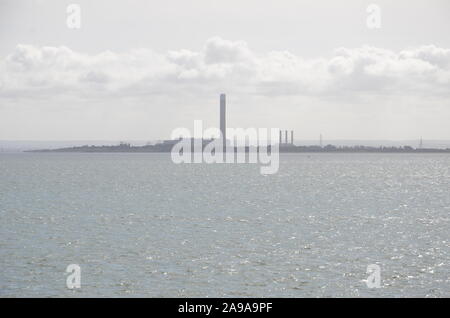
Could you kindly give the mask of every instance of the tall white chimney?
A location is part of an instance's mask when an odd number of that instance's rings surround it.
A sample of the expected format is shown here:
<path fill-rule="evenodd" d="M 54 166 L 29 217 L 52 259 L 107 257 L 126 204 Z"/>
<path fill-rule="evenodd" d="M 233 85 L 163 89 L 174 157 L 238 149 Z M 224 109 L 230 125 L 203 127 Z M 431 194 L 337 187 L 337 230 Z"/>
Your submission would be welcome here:
<path fill-rule="evenodd" d="M 220 97 L 220 130 L 222 135 L 223 145 L 225 149 L 226 143 L 226 100 L 226 96 L 225 94 L 221 94 Z"/>

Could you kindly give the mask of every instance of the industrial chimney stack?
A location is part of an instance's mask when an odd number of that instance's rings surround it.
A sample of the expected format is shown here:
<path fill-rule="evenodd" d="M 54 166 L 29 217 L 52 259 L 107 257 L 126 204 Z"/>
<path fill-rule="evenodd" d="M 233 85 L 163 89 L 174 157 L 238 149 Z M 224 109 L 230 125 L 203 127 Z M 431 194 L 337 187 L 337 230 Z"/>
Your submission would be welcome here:
<path fill-rule="evenodd" d="M 226 96 L 225 94 L 221 94 L 220 97 L 220 129 L 222 136 L 223 143 L 224 149 L 226 146 L 226 101 Z"/>

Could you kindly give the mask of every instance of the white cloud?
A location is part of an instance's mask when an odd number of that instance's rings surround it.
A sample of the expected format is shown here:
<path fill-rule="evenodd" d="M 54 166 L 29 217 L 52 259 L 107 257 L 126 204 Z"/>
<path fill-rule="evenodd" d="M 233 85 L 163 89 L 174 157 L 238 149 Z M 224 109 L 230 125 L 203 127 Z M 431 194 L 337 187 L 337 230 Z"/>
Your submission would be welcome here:
<path fill-rule="evenodd" d="M 216 64 L 227 63 L 232 64 L 246 62 L 246 61 L 251 62 L 253 57 L 251 52 L 245 42 L 241 41 L 234 42 L 230 41 L 224 40 L 218 37 L 208 39 L 204 48 L 204 59 L 207 64 Z"/>
<path fill-rule="evenodd" d="M 268 95 L 344 96 L 366 94 L 384 94 L 407 95 L 416 94 L 433 96 L 450 95 L 450 50 L 433 46 L 424 46 L 397 52 L 373 47 L 349 48 L 337 48 L 330 58 L 305 59 L 286 51 L 259 53 L 252 52 L 244 41 L 234 42 L 215 37 L 206 41 L 203 48 L 195 52 L 182 49 L 161 54 L 148 49 L 132 50 L 126 53 L 106 52 L 92 55 L 76 52 L 66 47 L 37 47 L 30 45 L 18 45 L 12 53 L 0 59 L 0 98 L 17 97 L 23 98 L 48 97 L 73 95 L 84 98 L 112 96 L 116 97 L 140 94 L 192 94 L 223 89 L 251 94 Z"/>

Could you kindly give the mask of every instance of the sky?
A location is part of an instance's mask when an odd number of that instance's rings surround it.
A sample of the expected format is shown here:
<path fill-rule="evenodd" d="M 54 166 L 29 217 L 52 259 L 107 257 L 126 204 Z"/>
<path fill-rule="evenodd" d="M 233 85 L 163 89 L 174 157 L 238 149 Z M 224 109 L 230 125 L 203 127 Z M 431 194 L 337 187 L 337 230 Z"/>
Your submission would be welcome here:
<path fill-rule="evenodd" d="M 320 133 L 327 139 L 450 139 L 450 2 L 446 0 L 411 1 L 302 1 L 206 0 L 124 1 L 0 0 L 0 140 L 144 140 L 167 139 L 175 128 L 182 127 L 193 129 L 193 120 L 202 119 L 205 127 L 219 126 L 219 93 L 227 93 L 227 123 L 229 127 L 277 128 L 295 130 L 295 139 L 317 139 Z M 74 2 L 80 9 L 81 28 L 69 28 L 67 7 Z M 379 28 L 368 28 L 367 20 L 375 11 L 366 11 L 373 2 L 380 10 Z"/>

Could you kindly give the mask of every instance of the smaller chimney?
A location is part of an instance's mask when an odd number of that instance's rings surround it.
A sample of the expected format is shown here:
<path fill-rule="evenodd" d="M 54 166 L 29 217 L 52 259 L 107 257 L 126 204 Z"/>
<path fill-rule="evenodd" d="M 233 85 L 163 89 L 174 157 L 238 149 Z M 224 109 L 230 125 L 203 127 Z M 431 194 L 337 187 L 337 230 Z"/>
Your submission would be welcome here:
<path fill-rule="evenodd" d="M 291 144 L 294 144 L 294 132 L 295 131 L 291 130 Z"/>
<path fill-rule="evenodd" d="M 285 130 L 285 143 L 288 144 L 288 132 L 289 131 Z"/>
<path fill-rule="evenodd" d="M 279 144 L 282 144 L 282 132 L 283 131 L 279 130 Z"/>

